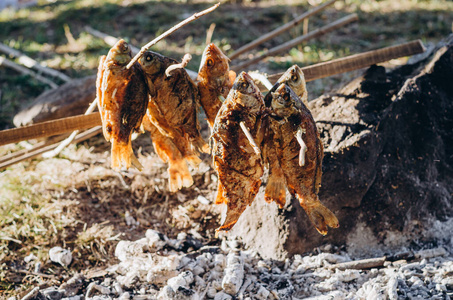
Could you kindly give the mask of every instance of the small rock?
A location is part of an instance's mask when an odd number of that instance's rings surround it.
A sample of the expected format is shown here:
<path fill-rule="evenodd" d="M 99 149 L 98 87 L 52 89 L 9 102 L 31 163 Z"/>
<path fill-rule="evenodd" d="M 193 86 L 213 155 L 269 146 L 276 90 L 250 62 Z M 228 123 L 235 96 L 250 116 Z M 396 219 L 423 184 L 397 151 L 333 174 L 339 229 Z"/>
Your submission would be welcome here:
<path fill-rule="evenodd" d="M 85 278 L 84 275 L 80 274 L 81 273 L 77 273 L 65 283 L 62 284 L 59 289 L 64 295 L 64 297 L 70 297 L 78 295 L 79 291 L 81 290 L 84 285 Z"/>
<path fill-rule="evenodd" d="M 117 245 L 115 249 L 115 256 L 121 261 L 126 261 L 128 258 L 137 256 L 144 253 L 148 248 L 148 245 L 144 243 L 144 239 L 139 242 L 125 241 L 120 241 Z"/>
<path fill-rule="evenodd" d="M 150 250 L 154 250 L 156 251 L 162 248 L 166 245 L 166 241 L 169 239 L 166 236 L 156 230 L 148 229 L 145 234 L 148 239 L 149 246 Z"/>
<path fill-rule="evenodd" d="M 65 267 L 68 267 L 72 261 L 72 256 L 71 251 L 64 249 L 60 247 L 54 247 L 49 250 L 49 257 L 52 262 L 58 263 Z"/>
<path fill-rule="evenodd" d="M 63 298 L 63 293 L 57 290 L 58 289 L 54 287 L 50 287 L 46 289 L 40 291 L 47 299 L 52 300 L 59 300 Z"/>
<path fill-rule="evenodd" d="M 221 292 L 216 293 L 214 297 L 214 300 L 228 300 L 232 299 L 232 296 L 228 294 L 224 293 L 226 292 L 221 291 Z"/>
<path fill-rule="evenodd" d="M 173 288 L 174 291 L 176 291 L 180 286 L 185 287 L 186 287 L 191 284 L 194 280 L 194 278 L 193 273 L 189 271 L 186 271 L 182 273 L 175 277 L 171 278 L 167 281 L 167 285 Z"/>

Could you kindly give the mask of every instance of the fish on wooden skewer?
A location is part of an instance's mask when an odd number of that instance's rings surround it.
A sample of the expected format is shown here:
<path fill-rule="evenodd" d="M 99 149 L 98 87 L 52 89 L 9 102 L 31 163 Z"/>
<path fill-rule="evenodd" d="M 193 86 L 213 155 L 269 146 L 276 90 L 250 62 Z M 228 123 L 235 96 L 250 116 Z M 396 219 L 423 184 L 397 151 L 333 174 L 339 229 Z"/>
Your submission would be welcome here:
<path fill-rule="evenodd" d="M 265 103 L 266 107 L 270 107 L 272 99 L 272 94 L 280 85 L 280 84 L 284 83 L 291 88 L 296 95 L 300 98 L 306 107 L 308 107 L 308 93 L 306 87 L 306 83 L 304 74 L 301 68 L 297 65 L 294 65 L 288 69 L 277 81 L 272 88 L 268 93 L 265 98 Z"/>
<path fill-rule="evenodd" d="M 271 110 L 269 118 L 270 128 L 273 134 L 272 140 L 266 141 L 273 144 L 265 148 L 274 148 L 275 152 L 283 178 L 275 175 L 277 181 L 285 183 L 291 195 L 297 198 L 317 230 L 323 235 L 327 234 L 328 227 L 336 228 L 340 226 L 335 215 L 321 203 L 318 197 L 319 188 L 321 184 L 323 151 L 323 147 L 319 137 L 315 122 L 310 112 L 297 95 L 283 82 L 272 94 Z M 276 192 L 266 189 L 268 200 Z M 271 163 L 270 168 L 274 167 Z"/>
<path fill-rule="evenodd" d="M 165 72 L 169 66 L 179 63 L 177 61 L 148 50 L 140 59 L 140 63 L 144 71 L 149 90 L 149 102 L 146 114 L 153 125 L 157 127 L 163 135 L 170 137 L 174 140 L 184 138 L 191 146 L 194 153 L 204 152 L 209 153 L 209 147 L 201 136 L 199 123 L 197 117 L 197 109 L 199 100 L 198 89 L 194 82 L 192 81 L 184 68 L 177 68 L 171 71 L 170 77 Z"/>
<path fill-rule="evenodd" d="M 259 146 L 262 140 L 261 125 L 265 110 L 262 94 L 251 77 L 243 71 L 236 79 L 232 88 L 216 117 L 211 138 L 212 144 L 213 165 L 218 174 L 218 191 L 215 204 L 226 204 L 226 217 L 217 231 L 228 230 L 232 228 L 248 205 L 252 203 L 261 184 L 261 177 L 263 173 L 263 168 Z"/>
<path fill-rule="evenodd" d="M 223 102 L 232 86 L 236 76 L 235 72 L 229 69 L 229 59 L 216 45 L 211 43 L 205 49 L 203 53 L 197 78 L 198 82 L 198 88 L 200 95 L 200 103 L 205 112 L 209 126 L 212 128 L 214 124 L 215 118 Z"/>
<path fill-rule="evenodd" d="M 194 167 L 198 166 L 201 161 L 199 157 L 191 152 L 187 149 L 190 145 L 182 138 L 173 139 L 162 134 L 157 127 L 153 125 L 147 116 L 144 116 L 142 124 L 144 129 L 150 133 L 154 148 L 157 154 L 164 162 L 168 163 L 169 183 L 169 188 L 170 192 L 175 192 L 184 187 L 189 187 L 193 185 L 193 179 L 189 170 L 187 163 L 188 162 Z"/>
<path fill-rule="evenodd" d="M 131 68 L 127 70 L 126 66 L 131 60 L 131 51 L 129 46 L 124 40 L 120 40 L 111 48 L 107 56 L 102 56 L 99 64 L 96 82 L 98 105 L 102 121 L 103 133 L 106 140 L 111 142 L 111 164 L 112 168 L 118 170 L 122 168 L 129 168 L 131 164 L 141 171 L 142 167 L 138 161 L 133 152 L 131 144 L 131 135 L 133 131 L 139 131 L 143 116 L 145 115 L 148 102 L 148 90 L 141 66 L 137 63 L 133 64 Z"/>

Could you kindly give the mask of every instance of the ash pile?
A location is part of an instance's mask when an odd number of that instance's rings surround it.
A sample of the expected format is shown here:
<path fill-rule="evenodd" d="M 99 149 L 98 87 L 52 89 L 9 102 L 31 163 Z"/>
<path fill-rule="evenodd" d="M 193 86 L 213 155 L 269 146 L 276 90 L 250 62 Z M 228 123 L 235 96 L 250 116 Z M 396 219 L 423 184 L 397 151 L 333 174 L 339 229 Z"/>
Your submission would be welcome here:
<path fill-rule="evenodd" d="M 451 299 L 453 295 L 453 258 L 451 245 L 413 251 L 405 249 L 398 253 L 380 257 L 355 260 L 343 250 L 329 245 L 307 255 L 296 255 L 281 261 L 261 258 L 255 251 L 245 250 L 239 242 L 223 239 L 221 246 L 206 246 L 192 236 L 182 233 L 174 240 L 154 230 L 148 230 L 144 238 L 134 241 L 122 241 L 118 243 L 115 253 L 120 262 L 110 267 L 106 271 L 90 277 L 78 274 L 59 287 L 51 287 L 40 290 L 38 286 L 23 299 L 66 299 L 70 300 L 93 299 L 192 299 L 213 299 L 218 300 L 241 299 L 436 299 Z"/>

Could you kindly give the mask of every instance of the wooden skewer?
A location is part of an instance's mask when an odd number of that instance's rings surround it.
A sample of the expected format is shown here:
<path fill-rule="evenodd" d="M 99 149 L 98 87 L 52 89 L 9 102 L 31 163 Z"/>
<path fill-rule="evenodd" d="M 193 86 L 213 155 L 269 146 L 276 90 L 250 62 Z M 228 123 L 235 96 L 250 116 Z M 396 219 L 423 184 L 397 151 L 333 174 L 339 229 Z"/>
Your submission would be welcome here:
<path fill-rule="evenodd" d="M 16 157 L 12 159 L 6 160 L 2 158 L 0 160 L 0 170 L 17 163 L 22 161 L 36 157 L 44 153 L 53 150 L 61 144 L 58 142 L 53 144 L 38 148 L 31 151 L 21 156 Z M 72 142 L 77 143 L 83 141 L 92 137 L 102 132 L 102 126 L 96 126 L 82 133 L 78 134 Z"/>
<path fill-rule="evenodd" d="M 97 112 L 86 115 L 81 115 L 70 117 L 39 123 L 33 125 L 17 128 L 5 130 L 0 132 L 0 146 L 3 145 L 20 141 L 38 138 L 56 135 L 76 130 L 91 128 L 102 124 L 100 114 Z"/>
<path fill-rule="evenodd" d="M 108 45 L 112 47 L 113 46 L 119 41 L 119 39 L 115 37 L 111 36 L 87 26 L 85 26 L 85 30 L 92 35 L 101 39 Z M 187 73 L 188 73 L 192 80 L 196 80 L 198 73 L 194 71 L 187 69 L 186 68 Z M 137 54 L 140 50 L 140 49 L 132 45 L 128 45 L 131 47 L 132 53 L 133 55 Z"/>
<path fill-rule="evenodd" d="M 28 68 L 33 68 L 41 72 L 42 73 L 50 75 L 50 76 L 57 77 L 66 82 L 70 82 L 71 78 L 64 74 L 55 70 L 41 65 L 40 63 L 33 59 L 16 50 L 5 45 L 1 43 L 0 44 L 0 51 L 17 58 L 19 62 L 20 63 Z"/>
<path fill-rule="evenodd" d="M 306 82 L 330 76 L 363 68 L 379 63 L 402 57 L 409 56 L 422 53 L 426 50 L 421 40 L 416 40 L 410 42 L 361 53 L 313 65 L 301 68 L 304 73 Z M 279 73 L 268 76 L 268 78 L 271 82 L 275 82 L 284 73 Z"/>
<path fill-rule="evenodd" d="M 29 75 L 46 84 L 47 84 L 53 88 L 58 88 L 58 85 L 56 84 L 50 80 L 34 72 L 3 57 L 0 57 L 0 64 L 13 69 L 19 72 L 24 74 Z"/>
<path fill-rule="evenodd" d="M 131 68 L 134 63 L 149 49 L 154 45 L 161 40 L 165 38 L 182 27 L 206 14 L 210 13 L 211 12 L 217 8 L 220 4 L 221 3 L 217 3 L 217 4 L 207 9 L 197 13 L 188 18 L 174 26 L 156 38 L 141 48 L 141 49 L 137 55 L 135 55 L 126 67 L 127 69 Z"/>
<path fill-rule="evenodd" d="M 318 6 L 299 16 L 290 22 L 287 23 L 266 34 L 251 42 L 241 47 L 235 51 L 230 55 L 230 59 L 232 60 L 238 57 L 242 54 L 273 38 L 278 35 L 298 25 L 304 20 L 317 13 L 336 2 L 336 0 L 330 0 Z"/>
<path fill-rule="evenodd" d="M 330 32 L 345 25 L 358 20 L 357 14 L 351 14 L 327 25 L 323 27 L 310 32 L 307 34 L 294 39 L 274 48 L 270 49 L 261 55 L 235 66 L 231 67 L 231 69 L 237 72 L 249 66 L 257 63 L 265 58 L 269 56 L 276 55 L 289 49 L 301 43 L 320 36 Z"/>

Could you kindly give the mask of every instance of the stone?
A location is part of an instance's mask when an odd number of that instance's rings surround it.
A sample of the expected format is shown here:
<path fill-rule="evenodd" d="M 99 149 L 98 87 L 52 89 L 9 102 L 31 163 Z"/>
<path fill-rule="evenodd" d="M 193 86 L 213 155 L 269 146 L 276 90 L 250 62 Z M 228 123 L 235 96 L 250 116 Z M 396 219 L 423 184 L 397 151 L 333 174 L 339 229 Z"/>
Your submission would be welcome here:
<path fill-rule="evenodd" d="M 58 263 L 63 266 L 67 267 L 71 264 L 72 260 L 72 255 L 71 251 L 57 246 L 58 247 L 54 247 L 49 250 L 49 257 L 52 262 Z"/>

